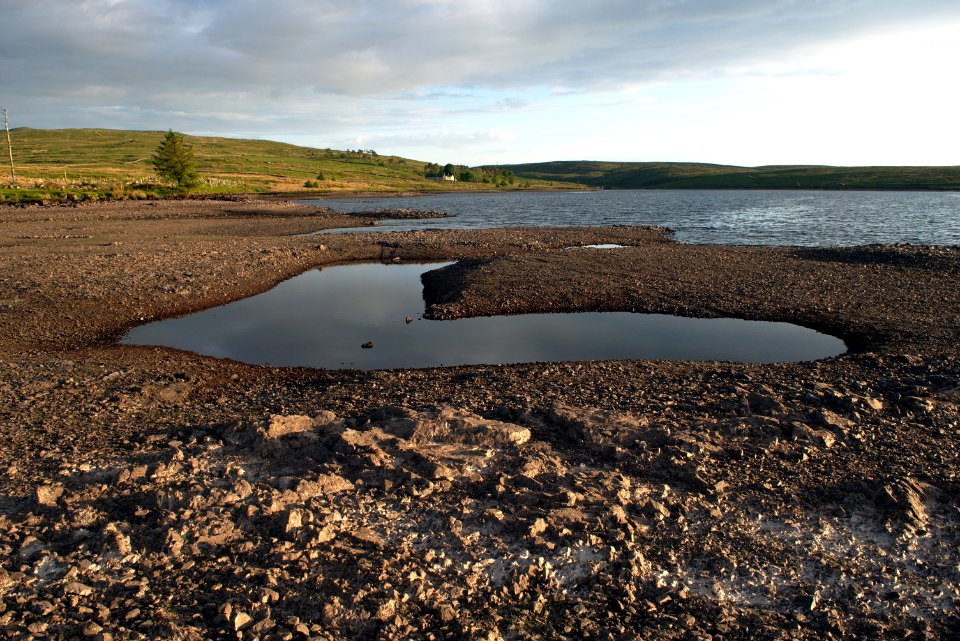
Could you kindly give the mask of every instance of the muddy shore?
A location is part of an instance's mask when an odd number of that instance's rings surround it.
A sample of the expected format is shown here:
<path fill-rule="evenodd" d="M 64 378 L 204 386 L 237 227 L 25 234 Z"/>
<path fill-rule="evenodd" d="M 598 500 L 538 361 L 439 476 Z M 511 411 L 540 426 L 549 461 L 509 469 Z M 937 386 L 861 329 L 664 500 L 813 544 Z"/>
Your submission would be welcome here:
<path fill-rule="evenodd" d="M 826 249 L 687 246 L 670 242 L 664 230 L 632 228 L 513 229 L 300 236 L 320 229 L 365 225 L 365 219 L 278 201 L 131 202 L 77 207 L 0 208 L 0 550 L 0 633 L 8 638 L 219 639 L 501 638 L 694 639 L 953 638 L 960 633 L 960 286 L 960 249 L 890 245 Z M 819 362 L 763 365 L 637 361 L 535 364 L 366 372 L 263 368 L 160 348 L 116 346 L 115 341 L 132 325 L 241 299 L 313 267 L 352 261 L 461 259 L 460 263 L 424 276 L 428 315 L 438 318 L 550 311 L 635 311 L 796 322 L 844 338 L 851 352 Z M 603 243 L 629 246 L 609 251 L 569 250 L 571 246 Z"/>

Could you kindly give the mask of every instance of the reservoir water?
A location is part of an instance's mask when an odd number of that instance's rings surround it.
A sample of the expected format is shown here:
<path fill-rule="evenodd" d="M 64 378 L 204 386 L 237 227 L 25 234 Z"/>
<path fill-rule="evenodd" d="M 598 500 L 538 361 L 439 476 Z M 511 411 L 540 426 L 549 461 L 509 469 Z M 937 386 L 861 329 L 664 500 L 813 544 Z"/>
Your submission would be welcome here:
<path fill-rule="evenodd" d="M 476 228 L 529 226 L 658 225 L 674 229 L 676 241 L 691 243 L 804 246 L 846 246 L 879 243 L 960 245 L 960 192 L 937 192 L 715 190 L 614 190 L 581 192 L 540 192 L 458 193 L 411 197 L 340 199 L 330 198 L 302 201 L 346 212 L 367 211 L 384 208 L 403 208 L 441 210 L 453 216 L 443 219 L 381 221 L 380 226 L 341 231 L 397 231 L 437 228 Z"/>
<path fill-rule="evenodd" d="M 377 369 L 527 362 L 620 359 L 715 360 L 758 362 L 817 360 L 845 352 L 843 341 L 793 324 L 725 319 L 698 319 L 649 314 L 609 313 L 544 314 L 474 318 L 440 321 L 423 319 L 424 304 L 420 274 L 449 263 L 426 265 L 351 264 L 310 271 L 281 283 L 263 294 L 187 316 L 151 323 L 135 328 L 121 341 L 125 344 L 160 345 L 256 364 L 336 368 Z"/>

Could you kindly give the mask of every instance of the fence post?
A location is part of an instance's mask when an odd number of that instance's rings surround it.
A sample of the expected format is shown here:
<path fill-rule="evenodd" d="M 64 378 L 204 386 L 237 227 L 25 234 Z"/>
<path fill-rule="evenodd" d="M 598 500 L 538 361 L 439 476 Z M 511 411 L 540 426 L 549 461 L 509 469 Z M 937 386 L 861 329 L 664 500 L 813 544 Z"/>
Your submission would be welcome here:
<path fill-rule="evenodd" d="M 6 109 L 4 109 L 4 123 L 7 142 L 12 184 L 16 185 L 16 177 L 12 152 L 12 145 L 9 130 L 8 117 L 8 113 Z"/>

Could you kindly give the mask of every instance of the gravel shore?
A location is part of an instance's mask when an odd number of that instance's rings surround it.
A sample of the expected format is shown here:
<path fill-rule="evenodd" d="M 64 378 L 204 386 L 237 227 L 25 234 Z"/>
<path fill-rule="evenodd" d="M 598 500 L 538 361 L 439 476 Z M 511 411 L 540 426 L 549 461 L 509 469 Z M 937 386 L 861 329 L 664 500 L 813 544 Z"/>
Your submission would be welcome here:
<path fill-rule="evenodd" d="M 192 639 L 705 639 L 954 638 L 960 634 L 960 286 L 960 249 L 888 245 L 824 249 L 688 246 L 669 242 L 666 230 L 625 227 L 302 235 L 324 228 L 364 226 L 366 219 L 290 203 L 240 199 L 232 201 L 128 202 L 93 206 L 0 208 L 0 551 L 0 635 L 7 638 Z M 759 365 L 712 362 L 606 361 L 363 372 L 268 368 L 166 349 L 116 345 L 126 330 L 142 322 L 203 309 L 257 293 L 309 268 L 353 261 L 421 261 L 460 258 L 460 263 L 424 275 L 428 315 L 437 318 L 553 311 L 634 311 L 795 322 L 845 339 L 849 353 L 819 362 Z M 605 242 L 627 247 L 594 251 L 569 248 Z"/>

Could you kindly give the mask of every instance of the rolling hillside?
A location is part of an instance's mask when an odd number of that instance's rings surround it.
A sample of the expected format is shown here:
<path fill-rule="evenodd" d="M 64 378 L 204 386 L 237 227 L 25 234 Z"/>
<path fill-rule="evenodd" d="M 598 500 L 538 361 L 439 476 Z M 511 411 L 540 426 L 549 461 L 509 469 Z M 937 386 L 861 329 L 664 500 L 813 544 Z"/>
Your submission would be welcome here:
<path fill-rule="evenodd" d="M 591 161 L 558 161 L 552 162 L 500 166 L 513 171 L 520 178 L 580 182 L 591 186 L 624 189 L 875 189 L 901 190 L 960 190 L 960 166 L 944 167 L 841 167 L 819 166 L 771 166 L 754 168 L 696 163 L 626 163 Z"/>
<path fill-rule="evenodd" d="M 196 194 L 291 192 L 327 193 L 475 190 L 502 188 L 496 182 L 440 182 L 426 179 L 427 163 L 394 156 L 384 156 L 368 150 L 345 151 L 304 147 L 279 142 L 211 137 L 185 136 L 186 142 L 192 146 L 203 181 Z M 0 168 L 0 200 L 16 201 L 168 196 L 171 189 L 157 178 L 149 161 L 165 132 L 98 129 L 47 130 L 19 128 L 10 130 L 18 185 L 12 187 L 7 162 Z M 563 187 L 549 182 L 522 180 L 508 185 L 511 189 L 530 188 L 537 189 Z"/>
<path fill-rule="evenodd" d="M 589 187 L 619 189 L 831 189 L 960 190 L 960 167 L 859 167 L 791 166 L 743 167 L 695 163 L 564 161 L 469 168 L 457 167 L 456 172 L 467 181 L 447 182 L 427 179 L 426 175 L 439 169 L 440 165 L 363 150 L 347 151 L 311 148 L 271 141 L 192 136 L 184 136 L 193 148 L 202 178 L 197 194 L 417 192 L 511 189 L 556 189 Z M 10 130 L 18 182 L 13 186 L 7 165 L 0 169 L 0 202 L 17 202 L 162 197 L 175 195 L 175 189 L 155 176 L 150 159 L 165 132 L 98 129 L 45 130 L 21 128 Z"/>

